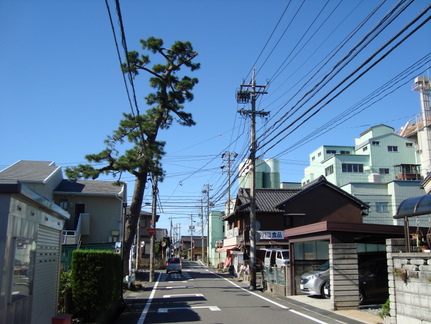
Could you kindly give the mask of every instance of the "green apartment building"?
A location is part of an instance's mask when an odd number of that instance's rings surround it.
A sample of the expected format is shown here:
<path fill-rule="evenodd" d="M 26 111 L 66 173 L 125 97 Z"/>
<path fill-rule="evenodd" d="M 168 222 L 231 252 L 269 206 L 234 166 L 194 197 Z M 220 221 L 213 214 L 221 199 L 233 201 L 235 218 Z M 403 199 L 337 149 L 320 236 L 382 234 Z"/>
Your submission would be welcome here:
<path fill-rule="evenodd" d="M 417 146 L 414 140 L 396 134 L 394 128 L 386 125 L 376 125 L 361 133 L 354 146 L 323 145 L 309 155 L 310 164 L 304 171 L 305 175 L 301 182 L 303 186 L 322 175 L 326 176 L 327 180 L 371 206 L 368 215 L 364 219 L 364 223 L 402 225 L 392 218 L 400 202 L 408 198 L 425 194 L 424 190 L 420 185 L 422 178 L 420 156 L 416 150 Z M 422 220 L 420 226 L 428 226 L 428 220 Z"/>

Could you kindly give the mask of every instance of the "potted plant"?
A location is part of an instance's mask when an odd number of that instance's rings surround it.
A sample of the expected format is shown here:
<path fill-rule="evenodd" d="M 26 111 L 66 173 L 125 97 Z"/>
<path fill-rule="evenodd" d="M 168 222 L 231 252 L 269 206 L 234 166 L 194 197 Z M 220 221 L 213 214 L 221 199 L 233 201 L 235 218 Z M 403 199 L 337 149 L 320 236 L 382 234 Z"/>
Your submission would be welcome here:
<path fill-rule="evenodd" d="M 393 273 L 395 276 L 400 278 L 403 282 L 407 282 L 407 270 L 404 268 L 393 268 Z"/>

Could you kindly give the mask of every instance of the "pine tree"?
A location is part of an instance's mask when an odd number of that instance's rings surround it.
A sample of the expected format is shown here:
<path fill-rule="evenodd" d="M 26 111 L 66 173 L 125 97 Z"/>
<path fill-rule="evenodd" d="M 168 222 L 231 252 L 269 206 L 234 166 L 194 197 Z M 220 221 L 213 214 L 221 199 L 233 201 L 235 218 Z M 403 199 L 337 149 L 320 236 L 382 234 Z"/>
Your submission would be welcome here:
<path fill-rule="evenodd" d="M 123 271 L 124 275 L 128 274 L 128 266 L 129 254 L 135 234 L 142 206 L 146 183 L 150 175 L 155 176 L 162 182 L 164 174 L 161 164 L 165 143 L 156 139 L 160 130 L 167 130 L 175 121 L 184 126 L 191 126 L 195 125 L 192 115 L 183 110 L 183 103 L 193 101 L 193 95 L 191 91 L 198 82 L 198 78 L 191 78 L 187 76 L 179 77 L 178 72 L 185 67 L 193 71 L 200 68 L 200 64 L 192 61 L 197 55 L 190 42 L 184 42 L 176 41 L 171 48 L 164 48 L 162 39 L 150 37 L 146 40 L 141 40 L 142 50 L 161 57 L 162 63 L 155 64 L 151 67 L 150 56 L 141 54 L 136 51 L 129 51 L 127 62 L 122 64 L 122 73 L 130 73 L 134 79 L 142 70 L 150 75 L 149 82 L 154 91 L 145 97 L 146 103 L 149 107 L 144 115 L 138 112 L 124 113 L 117 130 L 105 140 L 106 148 L 98 154 L 91 154 L 84 156 L 88 162 L 94 164 L 102 164 L 101 168 L 96 168 L 89 164 L 81 164 L 75 167 L 66 168 L 65 173 L 70 180 L 75 180 L 80 178 L 89 179 L 97 179 L 101 174 L 118 176 L 127 172 L 135 177 L 135 184 L 133 195 L 125 221 Z M 127 142 L 132 143 L 132 148 L 120 153 L 120 147 Z"/>

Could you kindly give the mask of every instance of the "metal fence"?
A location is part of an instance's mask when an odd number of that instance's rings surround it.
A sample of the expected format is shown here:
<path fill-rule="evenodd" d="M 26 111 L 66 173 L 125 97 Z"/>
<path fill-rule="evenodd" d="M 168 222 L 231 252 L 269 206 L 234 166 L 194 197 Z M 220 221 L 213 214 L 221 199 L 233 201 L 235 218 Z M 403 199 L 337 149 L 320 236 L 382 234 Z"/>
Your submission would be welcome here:
<path fill-rule="evenodd" d="M 268 282 L 275 283 L 280 285 L 284 285 L 286 284 L 285 279 L 285 268 L 268 267 L 264 266 L 263 270 L 264 274 L 264 280 Z"/>

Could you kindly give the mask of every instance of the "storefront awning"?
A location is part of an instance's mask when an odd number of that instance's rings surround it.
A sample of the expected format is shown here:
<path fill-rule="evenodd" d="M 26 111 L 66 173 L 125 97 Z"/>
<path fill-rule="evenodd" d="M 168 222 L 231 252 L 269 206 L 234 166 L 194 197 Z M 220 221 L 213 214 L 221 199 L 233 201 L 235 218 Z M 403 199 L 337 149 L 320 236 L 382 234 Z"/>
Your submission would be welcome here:
<path fill-rule="evenodd" d="M 221 248 L 219 248 L 215 251 L 219 253 L 223 252 L 227 252 L 228 250 L 232 250 L 237 249 L 237 245 L 228 245 L 230 246 L 225 246 Z"/>

